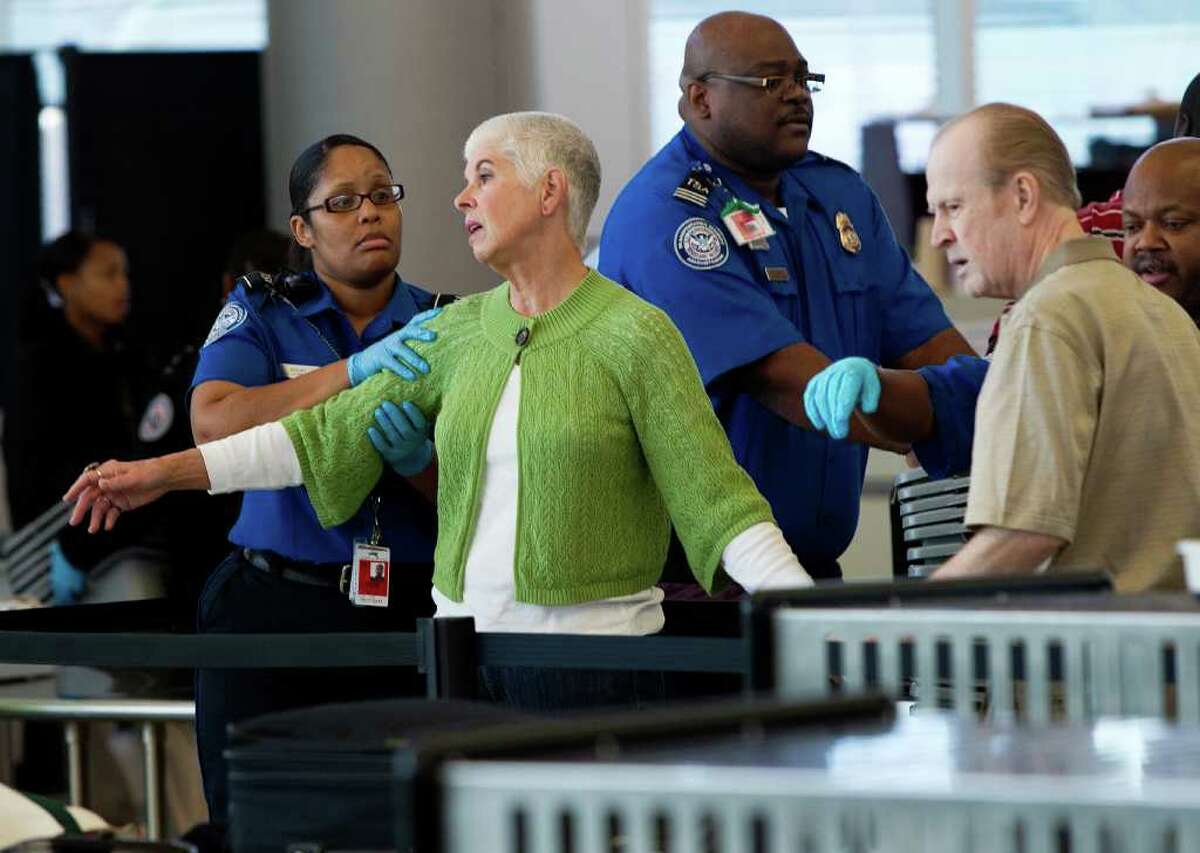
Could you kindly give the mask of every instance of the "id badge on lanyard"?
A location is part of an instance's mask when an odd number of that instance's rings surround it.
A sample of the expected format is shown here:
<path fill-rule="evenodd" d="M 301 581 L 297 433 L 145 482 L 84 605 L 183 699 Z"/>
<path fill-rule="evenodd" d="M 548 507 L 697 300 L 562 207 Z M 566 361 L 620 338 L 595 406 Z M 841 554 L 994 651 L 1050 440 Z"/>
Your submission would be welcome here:
<path fill-rule="evenodd" d="M 349 586 L 348 595 L 353 605 L 362 606 L 387 607 L 389 600 L 390 572 L 390 548 L 382 543 L 382 533 L 379 519 L 380 497 L 376 495 L 373 502 L 373 525 L 371 537 L 367 541 L 355 540 L 352 561 L 349 567 Z"/>

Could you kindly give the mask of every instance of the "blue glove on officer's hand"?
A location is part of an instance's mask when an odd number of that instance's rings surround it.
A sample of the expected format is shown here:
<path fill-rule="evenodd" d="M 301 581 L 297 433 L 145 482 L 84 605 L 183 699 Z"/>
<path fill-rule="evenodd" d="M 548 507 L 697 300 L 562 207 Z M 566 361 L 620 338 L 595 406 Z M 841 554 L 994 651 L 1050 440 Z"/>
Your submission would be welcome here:
<path fill-rule="evenodd" d="M 386 400 L 375 412 L 376 426 L 368 427 L 369 440 L 392 469 L 401 476 L 412 476 L 421 472 L 429 465 L 433 454 L 433 443 L 428 436 L 428 424 L 421 410 L 413 403 L 406 401 L 399 406 Z"/>
<path fill-rule="evenodd" d="M 57 541 L 50 544 L 50 577 L 53 605 L 60 606 L 75 604 L 80 600 L 87 587 L 87 575 L 69 562 Z"/>
<path fill-rule="evenodd" d="M 868 414 L 877 411 L 881 390 L 881 385 L 876 366 L 864 357 L 848 357 L 831 364 L 811 379 L 804 392 L 804 403 L 806 415 L 815 429 L 827 431 L 832 438 L 843 439 L 848 435 L 850 418 L 857 408 Z"/>
<path fill-rule="evenodd" d="M 426 374 L 430 370 L 428 363 L 406 345 L 408 340 L 432 341 L 437 338 L 436 332 L 423 328 L 421 324 L 439 315 L 443 309 L 436 308 L 414 315 L 403 328 L 388 335 L 360 352 L 349 356 L 347 367 L 351 388 L 383 370 L 387 370 L 409 381 L 416 379 L 416 372 Z"/>

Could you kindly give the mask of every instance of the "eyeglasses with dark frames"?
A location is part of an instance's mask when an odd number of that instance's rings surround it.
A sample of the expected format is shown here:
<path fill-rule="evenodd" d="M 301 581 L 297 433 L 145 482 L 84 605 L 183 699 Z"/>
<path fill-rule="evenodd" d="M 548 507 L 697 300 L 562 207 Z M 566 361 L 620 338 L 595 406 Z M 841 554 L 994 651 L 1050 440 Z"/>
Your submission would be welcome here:
<path fill-rule="evenodd" d="M 785 82 L 790 82 L 811 94 L 821 91 L 826 79 L 826 74 L 812 73 L 807 71 L 798 70 L 792 74 L 769 76 L 764 77 L 727 74 L 716 72 L 707 72 L 696 78 L 698 82 L 705 82 L 711 79 L 721 79 L 749 86 L 773 93 L 782 92 Z"/>
<path fill-rule="evenodd" d="M 364 200 L 368 199 L 377 207 L 399 203 L 404 197 L 404 190 L 403 185 L 397 183 L 378 187 L 366 193 L 341 193 L 329 197 L 320 204 L 301 210 L 295 211 L 296 215 L 303 215 L 318 209 L 324 209 L 332 213 L 342 213 L 355 211 L 361 207 Z"/>

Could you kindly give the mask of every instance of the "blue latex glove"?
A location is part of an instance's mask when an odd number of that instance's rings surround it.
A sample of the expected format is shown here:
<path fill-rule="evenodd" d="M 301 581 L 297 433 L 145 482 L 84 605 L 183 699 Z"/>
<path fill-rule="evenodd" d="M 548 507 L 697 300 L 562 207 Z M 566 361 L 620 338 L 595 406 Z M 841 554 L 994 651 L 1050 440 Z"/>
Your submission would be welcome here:
<path fill-rule="evenodd" d="M 63 606 L 77 603 L 85 592 L 87 584 L 87 575 L 73 566 L 64 555 L 57 541 L 51 543 L 49 550 L 50 556 L 50 576 L 53 605 Z"/>
<path fill-rule="evenodd" d="M 439 315 L 443 309 L 435 308 L 416 315 L 402 328 L 393 332 L 360 352 L 349 356 L 347 368 L 351 387 L 356 386 L 377 373 L 387 370 L 409 381 L 414 381 L 417 373 L 426 374 L 430 371 L 428 363 L 406 345 L 406 341 L 414 340 L 428 342 L 436 339 L 437 334 L 431 330 L 423 328 L 421 324 Z"/>
<path fill-rule="evenodd" d="M 868 360 L 860 357 L 849 357 L 833 363 L 812 378 L 804 391 L 804 403 L 806 415 L 816 430 L 826 430 L 833 439 L 844 439 L 848 435 L 850 418 L 857 408 L 868 414 L 877 411 L 881 390 L 881 386 L 876 366 Z"/>
<path fill-rule="evenodd" d="M 387 400 L 374 412 L 377 425 L 368 428 L 369 439 L 383 458 L 396 473 L 402 476 L 412 476 L 421 472 L 429 465 L 433 454 L 433 443 L 428 436 L 428 424 L 421 410 L 413 403 L 406 401 L 399 406 Z"/>

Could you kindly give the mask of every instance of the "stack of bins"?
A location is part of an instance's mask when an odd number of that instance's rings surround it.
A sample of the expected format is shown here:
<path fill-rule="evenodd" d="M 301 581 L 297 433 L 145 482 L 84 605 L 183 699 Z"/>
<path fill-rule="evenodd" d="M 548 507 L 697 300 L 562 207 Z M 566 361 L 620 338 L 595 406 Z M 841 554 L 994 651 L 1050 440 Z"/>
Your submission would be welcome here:
<path fill-rule="evenodd" d="M 970 476 L 959 476 L 933 480 L 920 468 L 896 476 L 893 492 L 893 523 L 900 522 L 894 533 L 895 562 L 900 574 L 915 578 L 926 577 L 960 549 L 970 535 L 964 523 Z"/>

